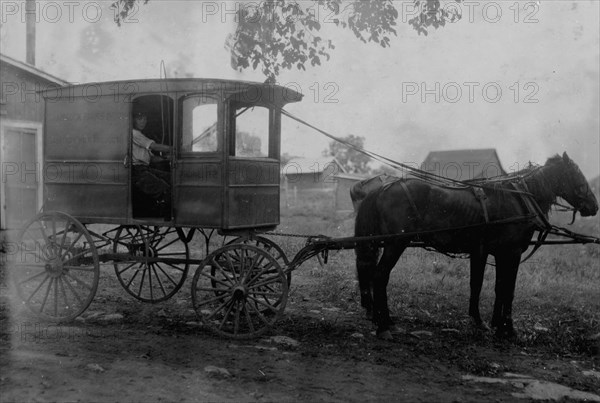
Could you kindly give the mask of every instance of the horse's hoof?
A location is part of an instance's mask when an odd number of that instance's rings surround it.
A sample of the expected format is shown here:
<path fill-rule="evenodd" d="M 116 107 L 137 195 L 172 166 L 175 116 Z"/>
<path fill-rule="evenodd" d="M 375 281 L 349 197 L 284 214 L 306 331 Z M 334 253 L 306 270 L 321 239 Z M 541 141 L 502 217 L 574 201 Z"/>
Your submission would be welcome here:
<path fill-rule="evenodd" d="M 389 329 L 384 331 L 380 332 L 377 333 L 377 337 L 380 339 L 385 340 L 393 340 L 393 337 Z"/>
<path fill-rule="evenodd" d="M 471 325 L 475 330 L 483 332 L 490 332 L 491 330 L 491 328 L 484 322 L 480 320 L 479 321 L 472 319 L 471 321 Z"/>
<path fill-rule="evenodd" d="M 515 342 L 518 341 L 518 336 L 515 330 L 513 329 L 504 329 L 500 327 L 496 329 L 495 336 L 495 337 L 499 339 L 511 342 Z"/>

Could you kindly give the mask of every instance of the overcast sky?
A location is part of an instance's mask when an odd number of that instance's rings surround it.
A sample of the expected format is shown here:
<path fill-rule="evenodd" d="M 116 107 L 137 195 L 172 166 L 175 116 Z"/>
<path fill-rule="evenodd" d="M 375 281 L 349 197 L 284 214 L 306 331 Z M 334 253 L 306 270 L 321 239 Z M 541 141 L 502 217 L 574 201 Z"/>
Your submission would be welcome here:
<path fill-rule="evenodd" d="M 279 83 L 301 89 L 305 101 L 286 107 L 289 111 L 338 136 L 352 134 L 365 137 L 368 149 L 402 162 L 421 163 L 429 151 L 468 148 L 496 148 L 505 170 L 531 162 L 544 163 L 547 157 L 565 151 L 577 162 L 588 178 L 599 175 L 600 135 L 599 2 L 595 0 L 570 1 L 542 0 L 513 2 L 472 1 L 461 4 L 462 20 L 421 37 L 405 21 L 411 17 L 410 2 L 396 2 L 400 14 L 397 38 L 393 37 L 391 48 L 383 49 L 373 44 L 361 44 L 352 34 L 326 22 L 327 14 L 324 9 L 319 15 L 323 26 L 322 35 L 333 40 L 336 47 L 329 62 L 304 72 L 286 71 L 279 78 Z M 224 46 L 226 35 L 234 30 L 234 2 L 215 2 L 150 0 L 148 4 L 139 7 L 129 22 L 117 28 L 108 2 L 92 1 L 75 2 L 51 1 L 40 3 L 37 30 L 37 66 L 68 81 L 80 82 L 152 78 L 160 78 L 160 62 L 164 59 L 169 77 L 186 75 L 264 81 L 259 71 L 235 72 L 230 66 L 230 57 Z M 24 1 L 2 0 L 2 53 L 24 61 Z M 283 152 L 316 159 L 330 140 L 287 119 L 284 123 Z"/>

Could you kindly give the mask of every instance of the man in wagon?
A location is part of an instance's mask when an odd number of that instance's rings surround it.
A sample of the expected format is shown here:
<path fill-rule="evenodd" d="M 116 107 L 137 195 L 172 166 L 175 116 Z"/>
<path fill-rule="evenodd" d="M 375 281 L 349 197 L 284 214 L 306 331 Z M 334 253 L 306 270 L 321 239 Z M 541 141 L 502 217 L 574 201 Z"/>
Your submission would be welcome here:
<path fill-rule="evenodd" d="M 143 111 L 134 112 L 133 121 L 133 127 L 132 161 L 133 165 L 132 178 L 133 183 L 140 191 L 156 200 L 164 210 L 170 201 L 171 183 L 170 173 L 162 170 L 151 167 L 151 163 L 165 160 L 153 154 L 153 152 L 170 153 L 172 147 L 157 143 L 145 136 L 142 132 L 147 124 L 147 116 Z"/>

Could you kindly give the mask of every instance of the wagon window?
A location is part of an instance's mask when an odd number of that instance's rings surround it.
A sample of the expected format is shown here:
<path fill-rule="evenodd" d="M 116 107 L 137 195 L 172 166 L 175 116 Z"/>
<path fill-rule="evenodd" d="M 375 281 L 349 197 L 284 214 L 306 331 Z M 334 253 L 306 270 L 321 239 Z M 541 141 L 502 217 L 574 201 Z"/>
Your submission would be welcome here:
<path fill-rule="evenodd" d="M 183 102 L 182 133 L 182 152 L 214 152 L 218 150 L 219 146 L 217 124 L 218 120 L 217 105 L 217 100 L 204 96 L 196 96 L 187 98 Z"/>
<path fill-rule="evenodd" d="M 256 158 L 265 157 L 269 157 L 270 109 L 259 106 L 237 106 L 235 109 L 235 117 L 234 121 L 235 133 L 234 143 L 230 150 L 234 156 L 241 157 L 252 157 Z"/>

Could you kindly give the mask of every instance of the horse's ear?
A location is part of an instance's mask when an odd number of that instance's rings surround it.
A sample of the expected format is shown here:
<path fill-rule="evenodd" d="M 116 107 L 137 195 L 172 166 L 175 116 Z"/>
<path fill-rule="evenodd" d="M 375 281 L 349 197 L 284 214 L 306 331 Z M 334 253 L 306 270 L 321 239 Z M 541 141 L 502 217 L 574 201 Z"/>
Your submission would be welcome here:
<path fill-rule="evenodd" d="M 564 162 L 568 162 L 567 163 L 571 161 L 569 157 L 566 152 L 563 152 L 563 158 Z"/>

